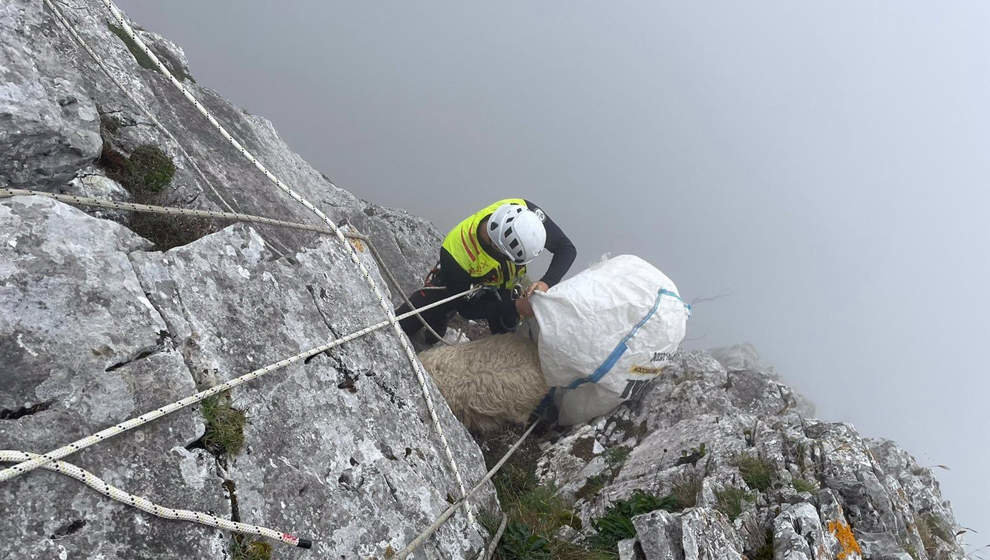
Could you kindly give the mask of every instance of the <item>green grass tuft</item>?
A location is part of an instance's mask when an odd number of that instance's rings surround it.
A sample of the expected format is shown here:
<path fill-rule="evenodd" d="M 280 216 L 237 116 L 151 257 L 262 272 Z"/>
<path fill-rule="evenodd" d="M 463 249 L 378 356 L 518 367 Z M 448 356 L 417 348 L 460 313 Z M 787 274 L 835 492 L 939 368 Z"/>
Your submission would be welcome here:
<path fill-rule="evenodd" d="M 559 496 L 553 486 L 540 484 L 534 473 L 540 450 L 537 442 L 531 438 L 503 467 L 493 480 L 502 509 L 508 518 L 506 529 L 495 556 L 496 560 L 542 560 L 549 558 L 556 560 L 617 560 L 616 549 L 605 550 L 586 542 L 573 543 L 558 539 L 557 534 L 564 525 L 580 531 L 583 525 L 572 504 Z M 598 484 L 606 484 L 628 456 L 628 449 L 617 447 L 605 453 L 606 468 L 597 480 L 592 476 L 591 488 Z M 485 446 L 487 464 L 491 467 L 515 438 L 507 437 L 505 442 L 492 440 L 493 445 Z M 493 536 L 501 521 L 501 515 L 480 515 L 483 525 Z M 580 444 L 586 446 L 594 440 Z"/>
<path fill-rule="evenodd" d="M 793 480 L 792 484 L 795 490 L 799 492 L 806 492 L 814 494 L 818 489 L 817 485 L 812 482 L 802 479 L 798 478 Z"/>
<path fill-rule="evenodd" d="M 239 535 L 231 541 L 231 556 L 232 560 L 270 560 L 272 556 L 272 545 L 265 541 L 257 540 L 246 542 L 246 538 Z"/>
<path fill-rule="evenodd" d="M 505 533 L 499 545 L 497 558 L 504 560 L 541 560 L 549 558 L 564 560 L 614 560 L 614 554 L 592 549 L 556 539 L 556 532 L 566 524 L 579 531 L 582 527 L 581 520 L 564 500 L 556 494 L 555 487 L 540 484 L 533 473 L 517 465 L 507 464 L 495 478 L 495 486 L 503 510 L 509 518 Z M 494 535 L 501 518 L 494 515 L 482 516 L 483 525 Z"/>
<path fill-rule="evenodd" d="M 132 196 L 135 203 L 170 206 L 166 190 L 173 178 L 176 170 L 174 163 L 159 147 L 149 144 L 137 146 L 128 156 L 114 147 L 114 136 L 124 123 L 117 117 L 105 115 L 101 118 L 101 133 L 104 139 L 103 149 L 99 162 L 108 177 L 120 183 Z M 129 226 L 133 231 L 155 243 L 158 249 L 165 250 L 190 243 L 219 229 L 217 221 L 209 218 L 183 217 L 136 212 L 131 215 Z"/>
<path fill-rule="evenodd" d="M 505 560 L 551 560 L 550 541 L 544 537 L 533 533 L 530 527 L 517 521 L 510 521 L 507 526 L 500 545 L 500 552 Z"/>
<path fill-rule="evenodd" d="M 609 469 L 615 470 L 621 467 L 627 459 L 632 449 L 622 446 L 612 448 L 607 451 L 605 457 L 606 464 Z"/>
<path fill-rule="evenodd" d="M 161 192 L 169 185 L 175 173 L 176 169 L 171 159 L 159 148 L 153 145 L 142 145 L 135 148 L 128 159 L 127 179 L 130 185 L 123 185 L 133 192 L 137 190 L 145 190 L 155 193 Z"/>
<path fill-rule="evenodd" d="M 742 455 L 737 458 L 735 462 L 745 482 L 750 488 L 761 491 L 765 491 L 770 488 L 773 470 L 769 462 L 764 459 Z"/>
<path fill-rule="evenodd" d="M 676 511 L 686 509 L 696 505 L 698 495 L 701 490 L 703 477 L 695 473 L 693 473 L 685 476 L 673 485 L 671 493 L 671 497 L 676 501 L 677 505 Z"/>
<path fill-rule="evenodd" d="M 619 541 L 637 536 L 631 519 L 636 516 L 660 509 L 671 511 L 677 510 L 679 505 L 676 499 L 671 496 L 659 497 L 637 490 L 629 499 L 617 502 L 608 508 L 603 516 L 593 521 L 593 525 L 598 533 L 590 540 L 593 547 L 601 550 L 612 551 L 616 550 Z"/>
<path fill-rule="evenodd" d="M 729 487 L 715 492 L 717 504 L 715 508 L 727 515 L 731 520 L 735 520 L 742 513 L 744 500 L 749 501 L 753 499 L 752 495 L 744 490 L 734 487 Z"/>
<path fill-rule="evenodd" d="M 205 449 L 218 456 L 231 457 L 240 452 L 244 442 L 244 435 L 243 431 L 246 419 L 245 414 L 231 406 L 229 394 L 218 394 L 203 400 L 201 411 L 206 423 L 206 429 L 201 441 Z"/>
<path fill-rule="evenodd" d="M 116 180 L 134 196 L 135 200 L 147 201 L 155 194 L 162 192 L 170 184 L 176 170 L 171 158 L 155 145 L 147 144 L 137 146 L 128 157 L 112 147 L 112 143 L 105 140 L 100 162 L 110 178 Z M 112 135 L 121 125 L 120 120 L 113 117 L 107 117 L 103 123 L 103 133 Z"/>

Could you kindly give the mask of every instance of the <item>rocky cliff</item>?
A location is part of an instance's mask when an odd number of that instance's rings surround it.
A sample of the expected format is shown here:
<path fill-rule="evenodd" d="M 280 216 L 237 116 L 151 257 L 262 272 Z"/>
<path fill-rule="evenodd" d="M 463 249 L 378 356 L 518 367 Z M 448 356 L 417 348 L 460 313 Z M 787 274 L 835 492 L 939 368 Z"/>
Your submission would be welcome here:
<path fill-rule="evenodd" d="M 774 558 L 779 560 L 867 558 L 882 559 L 963 558 L 955 539 L 956 527 L 949 505 L 942 498 L 932 472 L 890 441 L 863 438 L 851 425 L 814 420 L 808 403 L 760 365 L 751 346 L 743 346 L 711 352 L 686 353 L 654 383 L 640 401 L 569 433 L 545 449 L 536 466 L 536 475 L 576 502 L 576 512 L 585 524 L 603 528 L 600 520 L 614 517 L 615 504 L 626 504 L 648 494 L 664 503 L 653 512 L 630 517 L 636 533 L 618 544 L 624 558 L 671 559 L 725 558 Z"/>
<path fill-rule="evenodd" d="M 77 208 L 35 195 L 0 199 L 0 447 L 41 453 L 383 319 L 383 314 L 345 248 L 335 238 L 280 228 Z M 188 523 L 159 519 L 113 501 L 60 474 L 39 470 L 0 484 L 0 558 L 388 558 L 420 532 L 460 494 L 410 364 L 391 330 L 382 330 L 269 374 L 221 397 L 180 411 L 66 458 L 112 484 L 166 506 L 196 510 L 314 538 L 314 550 L 307 552 Z M 890 442 L 862 439 L 851 426 L 814 421 L 806 403 L 739 348 L 722 353 L 686 353 L 638 400 L 591 424 L 534 439 L 526 476 L 569 512 L 542 542 L 501 497 L 513 517 L 500 556 L 538 558 L 565 548 L 572 558 L 944 558 L 961 558 L 954 519 L 931 472 Z M 191 208 L 237 211 L 314 224 L 310 212 L 277 189 L 215 130 L 137 49 L 97 0 L 55 4 L 116 78 L 170 133 L 162 131 L 108 78 L 40 0 L 8 0 L 0 8 L 0 185 Z M 349 223 L 369 236 L 407 291 L 416 285 L 434 261 L 440 234 L 430 224 L 407 213 L 371 204 L 336 186 L 289 149 L 268 121 L 240 110 L 193 80 L 181 49 L 159 35 L 140 30 L 139 35 L 226 127 L 277 176 L 339 223 Z M 459 512 L 415 556 L 419 558 L 475 558 L 490 537 L 489 530 Z M 480 480 L 486 468 L 480 448 L 431 387 L 441 420 L 467 484 Z M 472 504 L 479 518 L 490 520 L 500 507 L 490 484 Z M 377 272 L 367 247 L 355 242 L 362 259 Z"/>

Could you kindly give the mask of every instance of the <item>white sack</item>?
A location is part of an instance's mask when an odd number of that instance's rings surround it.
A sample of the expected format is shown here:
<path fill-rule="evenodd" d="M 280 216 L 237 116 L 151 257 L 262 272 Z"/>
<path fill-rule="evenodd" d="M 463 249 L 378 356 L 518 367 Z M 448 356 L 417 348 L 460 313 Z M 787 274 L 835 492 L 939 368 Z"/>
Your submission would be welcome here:
<path fill-rule="evenodd" d="M 540 364 L 548 385 L 554 388 L 560 411 L 559 423 L 566 425 L 583 422 L 609 411 L 623 401 L 635 396 L 637 390 L 659 374 L 685 336 L 689 308 L 681 300 L 675 284 L 655 267 L 636 256 L 622 255 L 597 264 L 531 299 L 538 326 Z M 596 382 L 590 379 L 597 372 L 601 376 Z"/>

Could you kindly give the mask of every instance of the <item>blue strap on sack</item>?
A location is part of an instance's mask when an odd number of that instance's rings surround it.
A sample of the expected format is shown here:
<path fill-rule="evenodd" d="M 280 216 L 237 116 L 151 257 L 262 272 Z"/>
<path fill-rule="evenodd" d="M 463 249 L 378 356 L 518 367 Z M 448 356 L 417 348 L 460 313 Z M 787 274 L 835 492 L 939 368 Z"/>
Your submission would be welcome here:
<path fill-rule="evenodd" d="M 628 344 L 635 336 L 643 325 L 645 325 L 654 315 L 658 309 L 662 296 L 666 295 L 674 298 L 684 304 L 686 309 L 690 312 L 690 305 L 684 303 L 677 293 L 662 288 L 658 291 L 652 308 L 617 345 L 601 365 L 588 377 L 576 380 L 569 385 L 567 389 L 573 389 L 585 383 L 591 382 L 596 383 L 609 372 L 628 349 Z"/>

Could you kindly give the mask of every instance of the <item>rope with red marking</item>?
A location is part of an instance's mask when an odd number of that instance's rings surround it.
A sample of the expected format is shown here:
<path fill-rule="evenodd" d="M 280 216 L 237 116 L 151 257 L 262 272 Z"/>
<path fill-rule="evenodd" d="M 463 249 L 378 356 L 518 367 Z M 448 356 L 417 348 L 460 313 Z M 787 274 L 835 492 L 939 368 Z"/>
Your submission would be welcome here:
<path fill-rule="evenodd" d="M 267 374 L 331 349 L 392 324 L 392 320 L 385 320 L 345 336 L 268 365 L 180 400 L 148 412 L 49 452 L 35 456 L 31 459 L 0 470 L 0 482 L 8 480 L 110 438 L 196 403 L 216 394 L 226 391 Z M 480 289 L 474 287 L 455 295 L 400 315 L 396 319 L 401 320 L 418 312 L 441 305 Z"/>
<path fill-rule="evenodd" d="M 170 508 L 156 504 L 142 497 L 131 494 L 109 484 L 93 474 L 70 463 L 58 461 L 46 464 L 42 467 L 74 478 L 100 493 L 113 499 L 165 519 L 187 521 L 235 532 L 263 536 L 283 543 L 302 548 L 311 548 L 312 540 L 300 538 L 291 534 L 255 525 L 223 519 L 212 514 L 181 509 Z M 0 450 L 0 462 L 20 462 L 40 457 L 36 454 L 13 450 Z"/>

